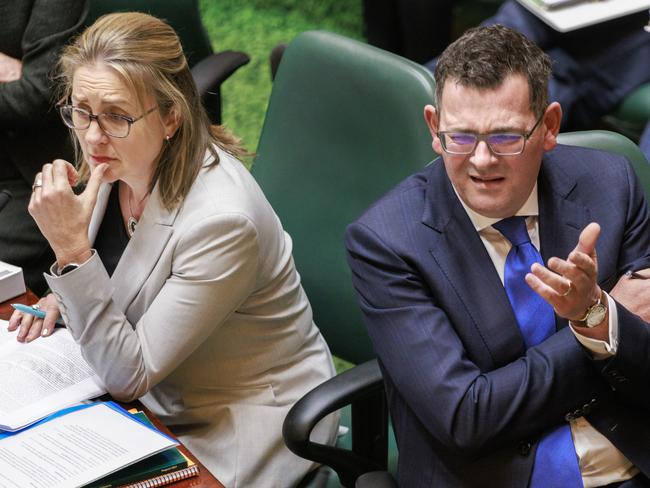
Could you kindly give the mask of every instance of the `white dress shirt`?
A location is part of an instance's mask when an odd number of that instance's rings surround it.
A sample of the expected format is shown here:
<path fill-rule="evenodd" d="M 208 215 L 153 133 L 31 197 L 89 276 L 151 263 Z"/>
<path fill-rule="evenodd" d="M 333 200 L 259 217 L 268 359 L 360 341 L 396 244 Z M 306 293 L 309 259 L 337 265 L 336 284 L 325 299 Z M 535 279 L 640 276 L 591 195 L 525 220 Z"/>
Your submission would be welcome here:
<path fill-rule="evenodd" d="M 594 428 L 583 416 L 570 422 L 575 449 L 578 457 L 584 488 L 600 487 L 612 483 L 629 479 L 636 475 L 639 471 L 610 441 Z M 497 230 L 492 225 L 502 219 L 485 217 L 475 212 L 458 197 L 479 235 L 503 283 L 506 259 L 512 244 Z M 582 336 L 572 325 L 571 328 L 577 340 L 597 359 L 602 359 L 616 354 L 618 342 L 618 318 L 614 301 L 607 294 L 609 313 L 609 342 L 596 340 Z M 537 185 L 536 184 L 528 199 L 515 215 L 526 216 L 527 229 L 533 245 L 540 250 Z"/>

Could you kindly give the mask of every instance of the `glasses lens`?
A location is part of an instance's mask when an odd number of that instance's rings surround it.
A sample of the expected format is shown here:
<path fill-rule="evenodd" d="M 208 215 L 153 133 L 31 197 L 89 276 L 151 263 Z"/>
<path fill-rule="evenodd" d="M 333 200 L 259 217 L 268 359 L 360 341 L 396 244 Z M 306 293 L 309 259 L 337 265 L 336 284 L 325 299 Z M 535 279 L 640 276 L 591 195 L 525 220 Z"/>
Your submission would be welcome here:
<path fill-rule="evenodd" d="M 464 154 L 468 154 L 472 152 L 477 142 L 477 138 L 474 134 L 468 133 L 445 133 L 443 139 L 444 147 L 449 153 Z"/>
<path fill-rule="evenodd" d="M 102 129 L 108 134 L 114 137 L 122 138 L 128 136 L 130 125 L 127 119 L 116 114 L 109 114 L 100 114 L 98 117 Z"/>
<path fill-rule="evenodd" d="M 491 134 L 487 136 L 487 142 L 493 152 L 493 153 L 501 155 L 509 155 L 518 154 L 522 152 L 524 145 L 524 136 L 519 134 L 504 133 L 502 134 Z"/>
<path fill-rule="evenodd" d="M 60 107 L 60 114 L 65 125 L 71 128 L 83 129 L 89 125 L 90 120 L 88 112 L 74 107 L 69 105 L 65 105 Z"/>

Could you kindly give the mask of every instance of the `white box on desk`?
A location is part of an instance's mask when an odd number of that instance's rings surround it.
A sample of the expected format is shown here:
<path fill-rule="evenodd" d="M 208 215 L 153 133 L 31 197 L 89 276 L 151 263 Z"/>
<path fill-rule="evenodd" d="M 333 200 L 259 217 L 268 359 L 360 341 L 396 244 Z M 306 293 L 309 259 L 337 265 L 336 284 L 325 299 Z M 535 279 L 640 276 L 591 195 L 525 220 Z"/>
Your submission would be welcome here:
<path fill-rule="evenodd" d="M 26 288 L 22 268 L 0 261 L 0 302 L 3 302 L 26 292 Z"/>

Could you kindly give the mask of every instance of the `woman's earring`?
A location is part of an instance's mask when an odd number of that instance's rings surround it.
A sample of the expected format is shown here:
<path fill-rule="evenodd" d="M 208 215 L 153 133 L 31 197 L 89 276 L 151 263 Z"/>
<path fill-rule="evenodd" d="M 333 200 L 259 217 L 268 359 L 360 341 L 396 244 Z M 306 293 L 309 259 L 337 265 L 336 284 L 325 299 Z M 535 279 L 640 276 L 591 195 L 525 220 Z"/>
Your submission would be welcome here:
<path fill-rule="evenodd" d="M 169 141 L 170 139 L 170 135 L 166 135 L 166 138 L 165 136 L 166 141 Z"/>

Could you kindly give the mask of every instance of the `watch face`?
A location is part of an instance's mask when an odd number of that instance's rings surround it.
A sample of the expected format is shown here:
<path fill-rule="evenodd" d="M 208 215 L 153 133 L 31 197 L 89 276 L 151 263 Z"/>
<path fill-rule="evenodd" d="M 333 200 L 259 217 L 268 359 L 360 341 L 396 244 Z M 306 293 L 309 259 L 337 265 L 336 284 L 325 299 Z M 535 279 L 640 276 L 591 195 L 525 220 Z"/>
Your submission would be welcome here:
<path fill-rule="evenodd" d="M 587 327 L 594 327 L 600 324 L 603 320 L 607 312 L 607 307 L 601 303 L 597 303 L 590 308 L 586 319 L 586 323 Z"/>

